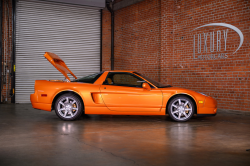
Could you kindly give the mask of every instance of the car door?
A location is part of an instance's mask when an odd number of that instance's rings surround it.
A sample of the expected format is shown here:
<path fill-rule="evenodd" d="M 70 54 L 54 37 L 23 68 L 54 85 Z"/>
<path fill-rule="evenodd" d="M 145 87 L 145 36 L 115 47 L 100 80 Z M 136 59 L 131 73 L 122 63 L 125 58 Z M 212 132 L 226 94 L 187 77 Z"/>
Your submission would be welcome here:
<path fill-rule="evenodd" d="M 131 73 L 121 72 L 110 72 L 107 77 L 103 84 L 100 88 L 102 97 L 105 104 L 111 111 L 124 111 L 128 112 L 133 111 L 160 111 L 160 110 L 162 106 L 162 94 L 161 90 L 152 87 L 151 90 L 147 90 L 143 88 L 142 87 L 142 83 L 146 81 L 137 76 Z"/>

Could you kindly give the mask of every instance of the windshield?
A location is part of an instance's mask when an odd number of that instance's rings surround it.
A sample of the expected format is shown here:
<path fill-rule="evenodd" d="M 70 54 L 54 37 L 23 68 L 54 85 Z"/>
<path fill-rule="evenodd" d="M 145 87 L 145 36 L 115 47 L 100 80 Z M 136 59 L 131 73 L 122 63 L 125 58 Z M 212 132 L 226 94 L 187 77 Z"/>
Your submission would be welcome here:
<path fill-rule="evenodd" d="M 136 74 L 144 78 L 149 81 L 149 82 L 153 84 L 158 88 L 173 87 L 170 85 L 166 85 L 152 79 L 146 76 L 136 72 L 133 72 Z"/>
<path fill-rule="evenodd" d="M 89 83 L 93 83 L 104 73 L 102 72 L 98 73 L 97 73 L 86 76 L 72 81 L 73 82 L 78 82 Z"/>

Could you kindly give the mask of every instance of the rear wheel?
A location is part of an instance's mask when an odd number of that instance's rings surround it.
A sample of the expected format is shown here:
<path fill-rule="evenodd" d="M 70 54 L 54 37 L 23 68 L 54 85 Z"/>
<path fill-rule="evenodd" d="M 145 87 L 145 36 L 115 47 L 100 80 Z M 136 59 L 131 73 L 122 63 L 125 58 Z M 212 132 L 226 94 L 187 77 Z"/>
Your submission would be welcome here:
<path fill-rule="evenodd" d="M 69 93 L 65 93 L 67 94 L 64 94 L 57 99 L 55 103 L 55 110 L 56 114 L 59 118 L 63 120 L 70 121 L 78 119 L 81 115 L 83 111 L 83 104 L 80 100 L 76 95 Z"/>
<path fill-rule="evenodd" d="M 189 120 L 193 115 L 195 110 L 195 105 L 192 100 L 187 97 L 183 96 L 179 96 L 172 98 L 168 106 L 168 113 L 171 119 L 175 121 L 182 122 Z"/>

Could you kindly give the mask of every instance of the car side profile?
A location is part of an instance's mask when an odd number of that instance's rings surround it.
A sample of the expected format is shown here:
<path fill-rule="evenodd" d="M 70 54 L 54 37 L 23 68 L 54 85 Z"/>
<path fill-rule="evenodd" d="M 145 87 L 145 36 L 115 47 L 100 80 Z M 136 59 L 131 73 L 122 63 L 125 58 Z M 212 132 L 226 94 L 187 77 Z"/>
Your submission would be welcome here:
<path fill-rule="evenodd" d="M 189 120 L 194 114 L 201 116 L 212 116 L 216 115 L 217 109 L 217 101 L 210 96 L 187 89 L 174 87 L 160 83 L 138 73 L 133 71 L 116 70 L 99 72 L 79 79 L 72 73 L 60 57 L 53 53 L 46 52 L 44 56 L 47 60 L 65 76 L 66 80 L 36 80 L 34 94 L 31 94 L 30 98 L 33 108 L 49 111 L 55 110 L 58 117 L 63 120 L 75 120 L 81 116 L 81 114 L 120 115 L 169 115 L 172 120 L 182 122 Z M 75 79 L 71 81 L 67 74 L 71 74 Z"/>

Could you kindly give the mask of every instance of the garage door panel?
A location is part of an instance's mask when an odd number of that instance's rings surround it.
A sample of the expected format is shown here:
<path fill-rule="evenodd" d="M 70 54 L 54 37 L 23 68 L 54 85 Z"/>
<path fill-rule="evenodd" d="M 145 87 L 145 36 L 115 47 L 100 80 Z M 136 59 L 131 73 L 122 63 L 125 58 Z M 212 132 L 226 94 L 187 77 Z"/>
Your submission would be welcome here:
<path fill-rule="evenodd" d="M 55 69 L 43 56 L 44 52 L 46 51 L 55 53 L 60 56 L 71 70 L 77 77 L 81 77 L 93 73 L 100 71 L 100 12 L 98 8 L 65 4 L 42 1 L 28 0 L 20 0 L 17 2 L 16 15 L 16 103 L 30 103 L 29 96 L 34 90 L 34 84 L 35 80 L 64 79 L 64 76 Z"/>

